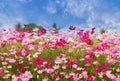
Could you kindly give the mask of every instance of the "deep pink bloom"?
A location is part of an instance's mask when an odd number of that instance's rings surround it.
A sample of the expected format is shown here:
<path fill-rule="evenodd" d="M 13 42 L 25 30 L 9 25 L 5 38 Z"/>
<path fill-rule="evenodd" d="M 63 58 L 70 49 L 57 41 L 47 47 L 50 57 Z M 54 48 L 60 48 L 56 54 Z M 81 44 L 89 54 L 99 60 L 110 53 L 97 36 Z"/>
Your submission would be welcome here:
<path fill-rule="evenodd" d="M 95 58 L 95 55 L 92 53 L 87 53 L 86 55 L 85 53 L 85 58 L 89 59 L 90 58 Z"/>
<path fill-rule="evenodd" d="M 24 32 L 20 32 L 19 35 L 20 38 L 24 38 L 25 37 L 25 33 Z"/>
<path fill-rule="evenodd" d="M 73 26 L 70 26 L 69 29 L 71 30 L 75 30 L 77 28 Z"/>
<path fill-rule="evenodd" d="M 74 59 L 72 63 L 74 64 L 78 64 L 78 59 Z"/>
<path fill-rule="evenodd" d="M 21 69 L 23 71 L 27 70 L 26 69 L 26 66 L 22 66 Z"/>
<path fill-rule="evenodd" d="M 45 65 L 46 69 L 47 68 L 53 65 L 52 64 L 51 62 L 47 62 Z"/>
<path fill-rule="evenodd" d="M 107 70 L 108 66 L 107 62 L 106 64 L 105 62 L 102 66 L 102 70 L 103 72 Z"/>
<path fill-rule="evenodd" d="M 22 81 L 22 79 L 20 78 L 18 78 L 17 81 Z"/>
<path fill-rule="evenodd" d="M 92 53 L 89 54 L 90 58 L 95 58 L 95 55 Z"/>
<path fill-rule="evenodd" d="M 55 46 L 58 47 L 63 47 L 68 44 L 66 40 L 64 39 L 59 39 L 58 41 L 57 39 Z"/>
<path fill-rule="evenodd" d="M 22 71 L 21 70 L 17 70 L 17 74 L 20 75 L 22 74 Z"/>
<path fill-rule="evenodd" d="M 97 73 L 101 72 L 100 71 L 100 68 L 97 66 L 96 66 L 92 69 Z"/>
<path fill-rule="evenodd" d="M 77 66 L 78 62 L 78 59 L 72 59 L 71 61 L 71 58 L 68 62 L 67 64 L 66 62 L 66 67 L 68 68 L 72 68 L 72 67 L 75 63 Z"/>
<path fill-rule="evenodd" d="M 25 24 L 24 24 L 25 27 L 29 25 Z"/>
<path fill-rule="evenodd" d="M 23 64 L 19 62 L 16 63 L 17 66 L 21 66 Z"/>
<path fill-rule="evenodd" d="M 42 33 L 40 34 L 46 34 L 46 29 L 42 28 L 40 32 Z"/>
<path fill-rule="evenodd" d="M 95 27 L 94 27 L 90 30 L 95 30 Z"/>
<path fill-rule="evenodd" d="M 91 30 L 91 34 L 94 34 L 95 30 L 95 28 L 94 26 Z"/>
<path fill-rule="evenodd" d="M 89 59 L 85 59 L 85 63 L 91 63 L 91 60 Z"/>
<path fill-rule="evenodd" d="M 95 77 L 93 76 L 88 76 L 87 81 L 94 81 L 95 79 Z"/>
<path fill-rule="evenodd" d="M 85 42 L 89 45 L 93 45 L 93 41 L 91 39 L 87 39 Z"/>
<path fill-rule="evenodd" d="M 77 34 L 81 37 L 83 35 L 83 31 L 85 30 L 80 30 Z"/>
<path fill-rule="evenodd" d="M 34 64 L 35 66 L 39 67 L 46 59 L 47 58 L 39 57 L 35 59 Z"/>
<path fill-rule="evenodd" d="M 31 29 L 26 29 L 25 32 L 30 33 L 32 32 Z"/>
<path fill-rule="evenodd" d="M 58 31 L 56 30 L 52 33 L 54 34 L 58 34 Z"/>
<path fill-rule="evenodd" d="M 66 66 L 68 68 L 72 68 L 72 64 L 71 63 L 67 63 Z"/>
<path fill-rule="evenodd" d="M 96 48 L 96 50 L 100 50 L 103 51 L 107 49 L 109 47 L 107 43 L 101 43 L 103 44 L 98 44 Z"/>
<path fill-rule="evenodd" d="M 102 66 L 103 69 L 107 68 L 108 66 L 107 62 L 106 64 L 105 62 Z"/>
<path fill-rule="evenodd" d="M 89 36 L 90 31 L 88 30 L 86 31 L 82 32 L 84 31 L 79 31 L 77 34 L 79 35 L 80 39 L 82 42 L 85 42 L 89 45 L 93 45 L 93 41 L 90 39 L 90 34 Z"/>
<path fill-rule="evenodd" d="M 0 68 L 0 76 L 4 75 L 2 74 L 4 73 L 2 68 Z"/>

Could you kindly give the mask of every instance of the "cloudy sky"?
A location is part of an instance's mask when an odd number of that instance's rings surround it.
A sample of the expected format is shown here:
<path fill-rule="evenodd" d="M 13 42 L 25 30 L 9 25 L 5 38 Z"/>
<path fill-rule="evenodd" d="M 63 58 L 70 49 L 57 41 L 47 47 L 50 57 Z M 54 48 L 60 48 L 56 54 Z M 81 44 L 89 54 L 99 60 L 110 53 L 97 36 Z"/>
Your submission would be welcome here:
<path fill-rule="evenodd" d="M 0 0 L 0 28 L 6 28 L 13 27 L 15 23 L 19 22 L 23 24 L 31 23 L 35 23 L 39 25 L 49 26 L 53 23 L 57 23 L 59 26 L 68 27 L 68 26 L 73 25 L 81 27 L 95 26 L 98 27 L 104 27 L 116 29 L 120 29 L 120 0 Z"/>

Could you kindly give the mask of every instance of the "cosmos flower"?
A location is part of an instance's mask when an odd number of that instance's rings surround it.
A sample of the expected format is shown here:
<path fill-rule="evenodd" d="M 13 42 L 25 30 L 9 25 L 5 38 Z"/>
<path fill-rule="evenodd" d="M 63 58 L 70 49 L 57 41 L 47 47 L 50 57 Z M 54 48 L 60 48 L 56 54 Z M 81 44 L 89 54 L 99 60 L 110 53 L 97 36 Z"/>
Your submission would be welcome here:
<path fill-rule="evenodd" d="M 33 31 L 30 29 L 26 29 L 25 32 L 30 33 Z"/>
<path fill-rule="evenodd" d="M 73 26 L 70 26 L 69 29 L 71 30 L 75 30 L 77 28 Z"/>
<path fill-rule="evenodd" d="M 46 30 L 47 29 L 43 28 L 40 30 L 41 34 L 46 34 Z"/>

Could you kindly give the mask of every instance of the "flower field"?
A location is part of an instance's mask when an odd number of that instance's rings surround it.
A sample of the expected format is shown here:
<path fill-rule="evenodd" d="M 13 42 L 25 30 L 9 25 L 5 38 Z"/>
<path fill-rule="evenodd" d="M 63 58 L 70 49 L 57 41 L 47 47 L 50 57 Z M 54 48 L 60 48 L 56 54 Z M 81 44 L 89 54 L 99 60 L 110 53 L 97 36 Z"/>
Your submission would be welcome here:
<path fill-rule="evenodd" d="M 70 27 L 68 31 L 66 32 L 62 31 L 58 32 L 54 31 L 51 32 L 46 29 L 42 28 L 42 29 L 38 31 L 38 29 L 30 30 L 29 29 L 23 32 L 20 32 L 14 29 L 10 30 L 0 30 L 0 81 L 120 81 L 120 34 L 115 33 L 111 32 L 107 32 L 102 34 L 98 33 L 95 33 L 95 28 L 92 28 L 88 30 L 83 30 L 77 29 L 74 27 Z"/>

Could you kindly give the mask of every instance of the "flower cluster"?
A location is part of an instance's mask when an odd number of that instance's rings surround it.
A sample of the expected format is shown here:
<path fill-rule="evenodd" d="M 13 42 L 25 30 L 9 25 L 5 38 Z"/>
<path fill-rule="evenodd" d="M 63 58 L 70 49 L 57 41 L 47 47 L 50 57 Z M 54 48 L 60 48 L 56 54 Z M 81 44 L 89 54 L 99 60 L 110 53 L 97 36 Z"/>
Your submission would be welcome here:
<path fill-rule="evenodd" d="M 31 30 L 28 29 L 23 32 L 18 31 L 18 29 L 12 29 L 0 30 L 0 61 L 1 59 L 0 66 L 0 81 L 120 81 L 120 35 L 116 33 L 111 32 L 103 33 L 104 34 L 95 33 L 95 27 L 94 27 L 89 30 L 77 30 L 77 28 L 73 26 L 70 26 L 69 31 L 65 32 L 56 31 L 58 32 L 56 33 L 50 32 L 43 28 L 41 30 L 37 29 Z"/>

